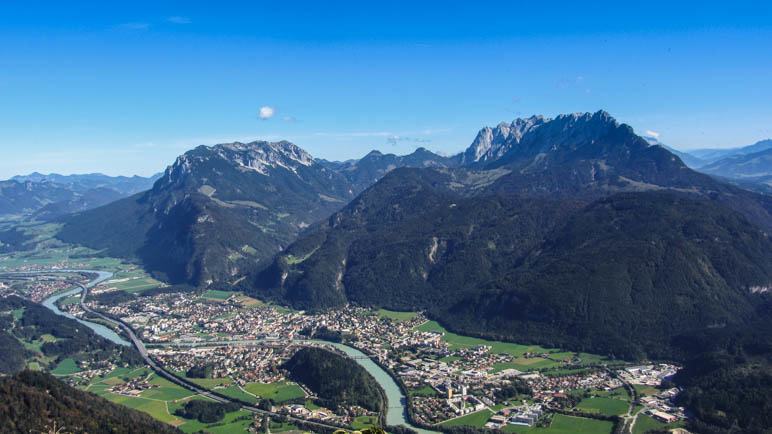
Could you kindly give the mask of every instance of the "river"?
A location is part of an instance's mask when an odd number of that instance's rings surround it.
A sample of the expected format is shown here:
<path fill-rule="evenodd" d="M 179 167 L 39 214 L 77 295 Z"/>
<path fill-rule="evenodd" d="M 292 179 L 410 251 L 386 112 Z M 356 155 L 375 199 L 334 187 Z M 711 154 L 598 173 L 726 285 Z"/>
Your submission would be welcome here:
<path fill-rule="evenodd" d="M 361 351 L 347 345 L 338 343 L 324 342 L 326 344 L 331 345 L 345 353 L 363 367 L 367 372 L 371 374 L 384 390 L 387 398 L 387 406 L 386 421 L 387 425 L 403 425 L 421 434 L 430 434 L 435 432 L 422 429 L 411 425 L 407 419 L 407 399 L 399 386 L 391 376 L 382 368 Z"/>
<path fill-rule="evenodd" d="M 421 434 L 435 434 L 436 432 L 422 429 L 412 426 L 407 419 L 407 399 L 399 386 L 389 374 L 360 350 L 344 344 L 324 341 L 317 342 L 333 346 L 346 354 L 354 360 L 375 378 L 386 394 L 387 404 L 386 421 L 387 425 L 400 425 L 405 426 Z M 115 343 L 129 346 L 131 344 L 109 328 L 101 324 L 79 319 L 68 313 L 60 310 L 56 304 L 58 300 L 81 292 L 83 288 L 77 287 L 62 293 L 51 296 L 43 301 L 42 305 L 59 315 L 74 319 L 90 328 L 99 335 Z M 98 275 L 95 279 L 86 284 L 86 288 L 90 288 L 112 277 L 113 273 L 104 271 L 82 270 L 58 270 L 58 272 L 83 272 Z M 51 274 L 51 272 L 41 272 L 41 274 Z"/>
<path fill-rule="evenodd" d="M 77 318 L 70 314 L 59 309 L 56 303 L 61 299 L 80 293 L 83 290 L 79 286 L 72 289 L 46 298 L 41 304 L 57 314 L 63 316 L 73 319 L 90 328 L 97 334 L 113 342 L 122 345 L 129 346 L 132 345 L 113 330 L 101 324 Z M 112 277 L 113 273 L 104 271 L 86 270 L 61 270 L 61 272 L 83 272 L 98 275 L 95 279 L 87 283 L 85 287 L 90 288 Z"/>

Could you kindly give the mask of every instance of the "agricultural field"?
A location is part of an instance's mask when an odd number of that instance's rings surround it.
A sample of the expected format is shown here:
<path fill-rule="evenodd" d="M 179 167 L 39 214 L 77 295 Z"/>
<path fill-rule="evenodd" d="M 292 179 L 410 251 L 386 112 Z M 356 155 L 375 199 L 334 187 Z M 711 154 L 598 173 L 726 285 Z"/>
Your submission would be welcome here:
<path fill-rule="evenodd" d="M 522 371 L 546 369 L 562 366 L 565 362 L 575 356 L 581 357 L 581 364 L 595 364 L 607 360 L 601 356 L 585 353 L 579 353 L 567 352 L 556 349 L 551 349 L 536 345 L 525 345 L 507 342 L 495 341 L 460 335 L 448 331 L 441 325 L 435 321 L 429 321 L 417 326 L 417 330 L 444 333 L 443 340 L 447 342 L 451 350 L 473 347 L 482 345 L 491 346 L 491 353 L 508 354 L 516 358 L 513 362 L 494 365 L 494 372 L 500 371 L 504 369 L 514 368 Z M 549 357 L 524 357 L 525 353 L 549 354 Z"/>
<path fill-rule="evenodd" d="M 371 416 L 360 416 L 353 419 L 352 428 L 356 430 L 361 430 L 370 427 L 377 426 L 378 422 L 377 417 Z"/>
<path fill-rule="evenodd" d="M 279 403 L 299 398 L 304 398 L 305 394 L 301 388 L 296 384 L 287 382 L 278 382 L 276 383 L 249 383 L 244 386 L 244 388 L 247 392 L 265 399 L 271 399 L 275 402 Z"/>
<path fill-rule="evenodd" d="M 605 397 L 590 397 L 582 400 L 576 407 L 579 410 L 590 413 L 596 413 L 608 416 L 620 415 L 626 413 L 630 404 L 623 400 Z"/>
<path fill-rule="evenodd" d="M 513 425 L 508 425 L 502 430 L 505 432 L 523 434 L 610 434 L 613 429 L 613 423 L 607 421 L 555 414 L 552 418 L 550 425 L 547 427 L 529 427 Z"/>
<path fill-rule="evenodd" d="M 684 425 L 683 421 L 672 424 L 666 424 L 658 421 L 649 416 L 644 414 L 640 414 L 637 418 L 635 424 L 633 428 L 633 434 L 644 434 L 649 431 L 654 430 L 659 430 L 676 428 Z"/>
<path fill-rule="evenodd" d="M 430 386 L 426 385 L 422 387 L 415 389 L 409 389 L 409 394 L 412 396 L 426 396 L 430 397 L 437 396 L 438 392 Z"/>
<path fill-rule="evenodd" d="M 443 339 L 449 344 L 450 349 L 456 349 L 473 347 L 483 345 L 492 346 L 491 352 L 509 354 L 516 357 L 522 357 L 526 352 L 539 353 L 545 353 L 551 351 L 540 346 L 532 345 L 530 346 L 498 341 L 493 341 L 467 336 L 459 335 L 448 331 L 435 321 L 428 321 L 416 328 L 420 331 L 428 331 L 444 333 Z"/>
<path fill-rule="evenodd" d="M 145 412 L 160 421 L 176 426 L 185 432 L 197 432 L 201 430 L 214 433 L 232 433 L 243 432 L 252 423 L 251 415 L 247 412 L 241 410 L 227 414 L 224 420 L 213 424 L 203 424 L 196 420 L 189 420 L 174 414 L 175 410 L 182 407 L 189 399 L 208 399 L 197 395 L 158 376 L 145 367 L 139 368 L 120 368 L 103 377 L 97 377 L 88 384 L 85 389 L 114 402 Z M 109 388 L 123 383 L 128 379 L 146 378 L 154 387 L 144 390 L 137 396 L 127 396 L 112 392 Z"/>
<path fill-rule="evenodd" d="M 292 432 L 290 431 L 299 432 L 305 432 L 303 431 L 299 431 L 296 426 L 286 422 L 279 422 L 271 420 L 270 425 L 269 423 L 270 432 L 273 433 Z"/>
<path fill-rule="evenodd" d="M 214 300 L 223 301 L 234 295 L 235 293 L 231 291 L 212 290 L 208 290 L 203 293 L 202 297 L 207 299 Z"/>
<path fill-rule="evenodd" d="M 483 427 L 488 421 L 493 414 L 493 412 L 487 409 L 485 409 L 480 411 L 444 421 L 440 425 L 447 427 L 458 426 L 462 426 Z"/>
<path fill-rule="evenodd" d="M 70 358 L 66 358 L 59 363 L 50 373 L 56 376 L 64 376 L 73 374 L 81 371 L 78 367 L 74 359 Z"/>
<path fill-rule="evenodd" d="M 639 384 L 632 385 L 640 396 L 646 396 L 655 395 L 661 392 L 660 391 L 660 390 L 655 387 Z"/>
<path fill-rule="evenodd" d="M 216 392 L 231 398 L 240 400 L 245 402 L 254 404 L 259 400 L 253 395 L 246 392 L 236 385 L 230 385 L 230 386 L 223 388 L 216 389 Z"/>
<path fill-rule="evenodd" d="M 384 318 L 388 318 L 397 321 L 408 321 L 413 319 L 417 316 L 417 312 L 405 312 L 393 311 L 384 309 L 380 309 L 377 311 L 377 315 Z"/>
<path fill-rule="evenodd" d="M 592 392 L 592 396 L 605 397 L 619 399 L 624 400 L 630 402 L 631 398 L 626 388 L 622 387 L 617 388 L 609 391 L 601 390 L 596 390 Z"/>
<path fill-rule="evenodd" d="M 112 288 L 130 293 L 141 293 L 148 290 L 164 286 L 164 284 L 149 276 L 142 269 L 133 268 L 116 272 L 112 279 L 106 281 L 103 285 L 108 288 Z"/>
<path fill-rule="evenodd" d="M 562 362 L 559 362 L 552 360 L 539 357 L 533 357 L 529 358 L 519 357 L 510 362 L 494 363 L 492 371 L 494 373 L 507 369 L 516 369 L 521 371 L 525 371 L 547 369 L 562 366 Z"/>

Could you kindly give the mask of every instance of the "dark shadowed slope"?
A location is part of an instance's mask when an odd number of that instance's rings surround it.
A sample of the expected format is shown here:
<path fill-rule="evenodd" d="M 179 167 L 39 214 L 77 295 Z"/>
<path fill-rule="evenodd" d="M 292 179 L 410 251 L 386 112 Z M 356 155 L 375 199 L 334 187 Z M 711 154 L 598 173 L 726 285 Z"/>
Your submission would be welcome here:
<path fill-rule="evenodd" d="M 3 432 L 77 432 L 100 433 L 180 433 L 177 429 L 157 421 L 148 415 L 121 405 L 115 404 L 93 394 L 76 389 L 65 384 L 48 374 L 30 371 L 25 371 L 13 376 L 0 379 L 0 422 Z"/>

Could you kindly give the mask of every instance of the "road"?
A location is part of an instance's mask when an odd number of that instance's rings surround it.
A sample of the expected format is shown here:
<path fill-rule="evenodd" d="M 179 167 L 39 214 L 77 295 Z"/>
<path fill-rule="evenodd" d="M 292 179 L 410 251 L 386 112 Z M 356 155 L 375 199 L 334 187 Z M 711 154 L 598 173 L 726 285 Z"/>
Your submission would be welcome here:
<path fill-rule="evenodd" d="M 608 368 L 604 368 L 611 376 L 621 381 L 631 397 L 627 412 L 624 416 L 620 416 L 622 419 L 622 428 L 621 432 L 625 434 L 632 434 L 635 423 L 640 410 L 634 414 L 633 413 L 637 399 L 637 393 L 635 390 L 634 386 L 622 378 L 615 372 Z"/>

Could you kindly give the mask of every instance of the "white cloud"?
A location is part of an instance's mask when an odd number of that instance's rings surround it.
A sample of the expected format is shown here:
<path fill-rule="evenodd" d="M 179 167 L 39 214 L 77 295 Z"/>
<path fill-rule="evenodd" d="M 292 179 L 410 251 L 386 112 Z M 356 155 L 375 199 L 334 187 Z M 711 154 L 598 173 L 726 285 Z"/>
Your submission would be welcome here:
<path fill-rule="evenodd" d="M 265 120 L 269 119 L 273 117 L 275 113 L 275 109 L 273 107 L 267 106 L 263 106 L 261 107 L 260 107 L 258 115 L 260 119 Z"/>
<path fill-rule="evenodd" d="M 646 130 L 645 133 L 648 136 L 658 139 L 660 135 L 660 133 L 652 130 Z"/>
<path fill-rule="evenodd" d="M 174 24 L 190 24 L 191 20 L 187 17 L 181 16 L 171 16 L 167 18 L 167 21 Z"/>

